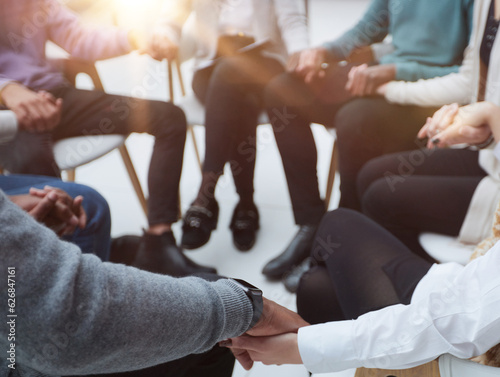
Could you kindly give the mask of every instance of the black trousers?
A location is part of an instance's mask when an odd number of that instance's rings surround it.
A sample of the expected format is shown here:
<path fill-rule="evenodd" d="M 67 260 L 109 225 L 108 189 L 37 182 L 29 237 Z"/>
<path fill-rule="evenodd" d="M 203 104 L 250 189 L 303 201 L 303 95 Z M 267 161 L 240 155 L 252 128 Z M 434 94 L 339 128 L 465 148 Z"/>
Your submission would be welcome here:
<path fill-rule="evenodd" d="M 150 225 L 176 222 L 178 214 L 178 191 L 183 159 L 183 153 L 186 134 L 186 120 L 183 111 L 172 104 L 164 102 L 143 100 L 91 91 L 79 90 L 69 86 L 64 86 L 51 91 L 54 96 L 63 99 L 62 119 L 58 127 L 52 133 L 35 133 L 19 132 L 13 141 L 0 147 L 0 162 L 4 168 L 13 173 L 53 176 L 60 176 L 60 172 L 55 162 L 52 149 L 54 141 L 75 136 L 96 136 L 110 134 L 118 134 L 127 135 L 133 132 L 146 132 L 156 137 L 149 169 L 148 180 L 149 196 L 148 205 Z M 90 153 L 95 144 L 100 142 L 98 138 L 82 142 L 68 157 L 75 158 Z"/>
<path fill-rule="evenodd" d="M 96 377 L 231 377 L 233 372 L 235 358 L 230 350 L 217 345 L 208 352 L 201 354 L 193 354 L 180 359 L 152 367 L 136 371 L 117 373 L 93 375 Z"/>
<path fill-rule="evenodd" d="M 256 129 L 259 116 L 264 108 L 262 97 L 264 88 L 271 78 L 284 71 L 283 65 L 275 59 L 263 56 L 259 53 L 248 53 L 230 57 L 220 58 L 218 63 L 213 67 L 197 71 L 193 78 L 193 90 L 200 101 L 206 106 L 206 148 L 203 172 L 219 176 L 223 174 L 224 165 L 229 162 L 231 167 L 236 189 L 241 198 L 251 199 L 254 191 L 254 172 L 256 153 Z"/>
<path fill-rule="evenodd" d="M 268 94 L 266 98 L 266 105 L 273 123 L 276 139 L 283 162 L 295 217 L 296 223 L 300 224 L 311 223 L 318 223 L 324 211 L 319 194 L 316 169 L 317 153 L 312 133 L 309 126 L 311 122 L 319 123 L 337 130 L 341 197 L 339 206 L 359 210 L 360 206 L 356 193 L 356 178 L 363 165 L 371 159 L 383 154 L 415 149 L 424 144 L 416 140 L 416 134 L 425 122 L 426 118 L 434 113 L 438 108 L 423 108 L 415 106 L 403 106 L 388 104 L 385 99 L 372 97 L 353 99 L 343 103 L 326 103 L 321 101 L 302 79 L 290 74 L 283 74 L 272 81 L 268 87 Z M 286 117 L 271 116 L 277 111 L 285 112 Z M 345 90 L 338 87 L 339 92 Z"/>
<path fill-rule="evenodd" d="M 363 213 L 388 230 L 400 240 L 414 253 L 432 261 L 419 244 L 418 235 L 423 232 L 434 232 L 454 236 L 458 235 L 473 195 L 480 181 L 486 176 L 486 172 L 479 166 L 478 152 L 465 149 L 423 149 L 383 156 L 372 160 L 364 166 L 359 175 L 357 185 Z"/>
<path fill-rule="evenodd" d="M 313 246 L 311 257 L 315 266 L 302 277 L 297 293 L 297 301 L 298 313 L 306 320 L 313 324 L 337 320 L 355 319 L 365 313 L 398 303 L 408 304 L 417 284 L 428 271 L 432 264 L 411 252 L 405 245 L 385 229 L 357 211 L 342 208 L 326 214 L 320 224 Z"/>

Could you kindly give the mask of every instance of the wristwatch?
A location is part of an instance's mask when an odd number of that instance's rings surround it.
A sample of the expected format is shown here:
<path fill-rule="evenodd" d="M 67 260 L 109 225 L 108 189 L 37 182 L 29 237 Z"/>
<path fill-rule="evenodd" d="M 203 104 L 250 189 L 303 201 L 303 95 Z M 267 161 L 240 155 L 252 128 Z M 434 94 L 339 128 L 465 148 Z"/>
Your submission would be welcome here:
<path fill-rule="evenodd" d="M 263 311 L 263 296 L 262 291 L 258 288 L 243 280 L 230 278 L 231 281 L 243 289 L 245 293 L 250 300 L 252 304 L 253 310 L 253 316 L 250 324 L 249 329 L 253 328 L 261 318 Z"/>

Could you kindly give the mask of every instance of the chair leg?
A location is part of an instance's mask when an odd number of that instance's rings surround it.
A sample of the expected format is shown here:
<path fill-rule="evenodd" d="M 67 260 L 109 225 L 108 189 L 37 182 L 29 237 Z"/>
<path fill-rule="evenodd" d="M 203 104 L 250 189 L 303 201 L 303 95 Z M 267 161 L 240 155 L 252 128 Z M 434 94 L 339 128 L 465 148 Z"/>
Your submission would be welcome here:
<path fill-rule="evenodd" d="M 66 169 L 67 179 L 70 182 L 75 182 L 76 176 L 76 169 L 68 169 L 67 171 Z"/>
<path fill-rule="evenodd" d="M 332 194 L 335 179 L 335 175 L 337 170 L 337 161 L 336 140 L 334 140 L 333 143 L 331 158 L 330 164 L 325 195 L 325 206 L 327 210 L 328 210 Z"/>
<path fill-rule="evenodd" d="M 147 202 L 145 197 L 139 180 L 137 176 L 136 172 L 125 144 L 124 144 L 119 147 L 120 153 L 135 191 L 144 212 L 146 216 L 148 215 Z"/>
<path fill-rule="evenodd" d="M 196 156 L 199 165 L 200 171 L 201 173 L 202 171 L 202 163 L 200 155 L 197 141 L 196 136 L 194 130 L 194 126 L 190 125 L 188 127 L 188 132 L 190 133 L 192 140 Z"/>

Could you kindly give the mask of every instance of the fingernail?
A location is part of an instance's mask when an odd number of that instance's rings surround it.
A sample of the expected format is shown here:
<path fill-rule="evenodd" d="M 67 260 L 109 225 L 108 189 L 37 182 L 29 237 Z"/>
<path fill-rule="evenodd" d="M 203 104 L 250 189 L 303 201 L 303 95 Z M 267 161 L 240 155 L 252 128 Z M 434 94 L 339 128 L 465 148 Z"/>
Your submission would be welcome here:
<path fill-rule="evenodd" d="M 58 198 L 57 194 L 54 192 L 49 192 L 47 195 L 47 197 L 51 200 L 56 201 Z"/>
<path fill-rule="evenodd" d="M 228 340 L 226 340 L 219 342 L 219 346 L 222 347 L 228 347 L 232 346 L 232 342 L 229 338 Z"/>
<path fill-rule="evenodd" d="M 432 141 L 431 142 L 435 145 L 440 143 L 440 139 L 438 138 L 434 138 L 430 140 Z"/>

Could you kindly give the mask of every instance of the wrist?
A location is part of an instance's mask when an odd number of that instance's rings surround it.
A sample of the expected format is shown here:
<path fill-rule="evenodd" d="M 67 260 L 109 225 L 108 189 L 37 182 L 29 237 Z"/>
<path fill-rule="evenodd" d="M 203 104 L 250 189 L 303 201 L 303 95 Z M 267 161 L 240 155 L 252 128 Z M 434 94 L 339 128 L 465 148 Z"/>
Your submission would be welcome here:
<path fill-rule="evenodd" d="M 484 123 L 488 125 L 492 133 L 495 142 L 500 142 L 500 107 L 490 102 L 484 102 L 485 106 L 487 106 L 486 111 L 484 111 L 485 119 Z"/>
<path fill-rule="evenodd" d="M 229 280 L 240 287 L 245 293 L 252 305 L 253 315 L 247 331 L 253 328 L 261 319 L 264 309 L 264 302 L 263 298 L 262 291 L 256 287 L 243 280 L 230 278 Z"/>
<path fill-rule="evenodd" d="M 6 92 L 10 91 L 9 90 L 12 86 L 18 84 L 15 82 L 7 82 L 6 84 L 0 87 L 0 105 L 3 106 L 7 106 L 7 104 L 4 97 Z"/>

